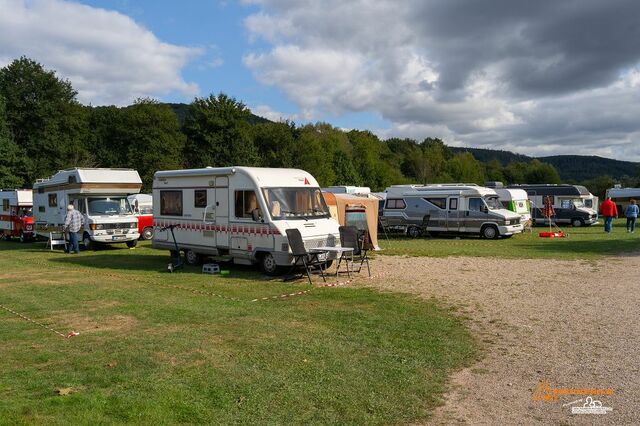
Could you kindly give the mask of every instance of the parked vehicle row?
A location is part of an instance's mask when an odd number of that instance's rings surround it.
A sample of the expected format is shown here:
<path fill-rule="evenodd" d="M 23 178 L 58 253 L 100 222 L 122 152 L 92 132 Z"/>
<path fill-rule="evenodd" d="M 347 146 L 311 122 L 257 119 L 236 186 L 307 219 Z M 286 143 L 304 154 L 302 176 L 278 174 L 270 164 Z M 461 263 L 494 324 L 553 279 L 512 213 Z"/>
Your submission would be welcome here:
<path fill-rule="evenodd" d="M 18 238 L 23 242 L 33 239 L 34 235 L 32 211 L 32 190 L 0 190 L 0 201 L 2 204 L 0 207 L 0 236 L 7 238 Z"/>

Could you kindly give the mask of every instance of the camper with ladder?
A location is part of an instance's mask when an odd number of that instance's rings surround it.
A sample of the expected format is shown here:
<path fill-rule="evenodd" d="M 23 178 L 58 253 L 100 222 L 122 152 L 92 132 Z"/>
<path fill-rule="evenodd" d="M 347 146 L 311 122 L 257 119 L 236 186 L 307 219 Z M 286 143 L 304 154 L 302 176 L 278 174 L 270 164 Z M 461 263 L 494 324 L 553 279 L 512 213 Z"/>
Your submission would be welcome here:
<path fill-rule="evenodd" d="M 39 236 L 49 239 L 55 234 L 60 235 L 64 230 L 64 223 L 67 212 L 67 205 L 72 204 L 84 217 L 84 227 L 79 233 L 79 239 L 87 250 L 101 244 L 125 243 L 130 248 L 135 247 L 140 236 L 138 229 L 138 221 L 126 196 L 140 192 L 142 184 L 138 171 L 131 169 L 81 168 L 60 171 L 51 178 L 38 180 L 33 186 L 34 210 L 34 217 L 36 232 Z"/>
<path fill-rule="evenodd" d="M 25 190 L 0 190 L 0 202 L 2 203 L 0 207 L 0 235 L 6 239 L 17 238 L 22 242 L 26 242 L 34 238 L 32 210 L 32 192 L 29 188 Z"/>
<path fill-rule="evenodd" d="M 155 172 L 153 188 L 154 232 L 152 243 L 154 248 L 171 250 L 173 257 L 177 257 L 176 248 L 184 253 L 187 264 L 199 264 L 204 256 L 217 256 L 229 259 L 238 264 L 258 264 L 266 274 L 276 274 L 284 267 L 291 267 L 293 259 L 285 230 L 294 229 L 300 231 L 306 249 L 340 246 L 339 225 L 331 216 L 315 177 L 302 170 L 242 167 L 210 168 L 162 171 Z"/>

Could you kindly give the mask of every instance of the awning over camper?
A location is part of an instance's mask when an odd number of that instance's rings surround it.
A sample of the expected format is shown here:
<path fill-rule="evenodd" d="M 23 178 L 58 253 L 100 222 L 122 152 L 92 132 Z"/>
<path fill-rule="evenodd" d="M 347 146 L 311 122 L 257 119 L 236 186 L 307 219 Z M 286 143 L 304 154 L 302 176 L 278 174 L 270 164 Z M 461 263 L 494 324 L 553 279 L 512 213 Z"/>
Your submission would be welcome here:
<path fill-rule="evenodd" d="M 340 225 L 347 225 L 347 211 L 356 210 L 361 207 L 365 212 L 367 224 L 372 243 L 377 251 L 379 249 L 377 237 L 378 221 L 378 215 L 379 199 L 372 196 L 360 196 L 348 194 L 339 194 L 323 192 L 324 199 L 328 206 L 332 217 L 338 221 Z"/>

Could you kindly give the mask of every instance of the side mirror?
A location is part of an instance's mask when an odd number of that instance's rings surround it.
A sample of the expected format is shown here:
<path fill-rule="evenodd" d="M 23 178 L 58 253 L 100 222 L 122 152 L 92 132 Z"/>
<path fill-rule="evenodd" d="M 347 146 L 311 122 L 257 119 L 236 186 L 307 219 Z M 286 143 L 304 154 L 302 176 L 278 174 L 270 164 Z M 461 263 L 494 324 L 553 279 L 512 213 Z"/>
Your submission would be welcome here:
<path fill-rule="evenodd" d="M 252 220 L 256 222 L 260 222 L 261 220 L 260 210 L 256 208 L 257 209 L 252 210 L 251 215 L 252 213 Z"/>
<path fill-rule="evenodd" d="M 486 205 L 482 205 L 481 208 L 481 212 L 486 213 L 488 213 L 488 207 Z"/>

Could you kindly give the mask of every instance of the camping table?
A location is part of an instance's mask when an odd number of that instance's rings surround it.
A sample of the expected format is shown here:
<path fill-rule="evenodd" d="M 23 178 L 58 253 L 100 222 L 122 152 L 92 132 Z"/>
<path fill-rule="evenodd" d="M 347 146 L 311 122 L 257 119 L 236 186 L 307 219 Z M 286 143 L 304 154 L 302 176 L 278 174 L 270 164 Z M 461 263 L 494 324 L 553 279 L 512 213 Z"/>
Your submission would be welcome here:
<path fill-rule="evenodd" d="M 351 253 L 351 265 L 353 262 L 354 248 L 346 247 L 317 247 L 309 250 L 309 252 L 315 253 L 319 253 L 326 252 L 335 255 L 337 260 L 339 260 L 343 253 Z M 340 262 L 336 267 L 336 276 L 340 275 L 339 274 Z M 350 270 L 349 263 L 347 260 L 347 273 L 350 278 Z"/>

